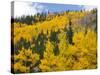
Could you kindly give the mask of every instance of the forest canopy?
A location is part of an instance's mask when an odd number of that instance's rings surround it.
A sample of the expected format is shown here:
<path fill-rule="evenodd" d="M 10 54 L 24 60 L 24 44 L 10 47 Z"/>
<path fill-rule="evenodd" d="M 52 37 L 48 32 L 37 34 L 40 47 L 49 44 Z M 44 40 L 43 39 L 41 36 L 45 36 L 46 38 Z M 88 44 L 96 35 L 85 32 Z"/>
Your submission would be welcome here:
<path fill-rule="evenodd" d="M 23 16 L 15 18 L 12 18 L 12 23 L 11 27 L 12 27 L 11 35 L 11 39 L 13 51 L 12 56 L 12 69 L 14 73 L 23 73 L 38 72 L 42 72 L 61 71 L 72 70 L 91 69 L 96 69 L 97 67 L 97 9 L 94 9 L 90 11 L 80 10 L 82 11 L 68 11 L 52 13 L 48 12 L 49 13 L 38 13 L 34 15 Z"/>

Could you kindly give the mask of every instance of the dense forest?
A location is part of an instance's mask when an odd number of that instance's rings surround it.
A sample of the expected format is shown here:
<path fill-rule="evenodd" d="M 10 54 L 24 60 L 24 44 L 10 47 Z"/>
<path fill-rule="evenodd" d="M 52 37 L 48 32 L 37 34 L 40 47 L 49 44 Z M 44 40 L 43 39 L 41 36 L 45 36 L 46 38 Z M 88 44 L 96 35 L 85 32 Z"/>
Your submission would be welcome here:
<path fill-rule="evenodd" d="M 52 12 L 44 13 L 37 13 L 36 15 L 20 16 L 22 17 L 12 18 L 11 21 L 12 25 L 11 26 L 11 36 L 12 54 L 12 70 L 14 73 L 18 73 L 37 72 L 44 72 L 59 71 L 74 70 L 89 69 L 93 69 L 97 68 L 97 9 L 94 9 L 90 11 L 80 10 L 82 11 L 72 11 L 58 12 L 50 13 Z"/>

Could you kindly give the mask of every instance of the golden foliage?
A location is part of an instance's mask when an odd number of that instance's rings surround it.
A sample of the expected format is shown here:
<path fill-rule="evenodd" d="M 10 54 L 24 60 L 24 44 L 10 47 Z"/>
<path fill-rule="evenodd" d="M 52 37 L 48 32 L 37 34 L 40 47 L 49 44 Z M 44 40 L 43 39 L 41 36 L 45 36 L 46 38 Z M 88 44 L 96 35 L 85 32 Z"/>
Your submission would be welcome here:
<path fill-rule="evenodd" d="M 23 48 L 21 49 L 23 50 L 19 50 L 19 54 L 15 54 L 14 57 L 14 71 L 16 72 L 20 72 L 25 73 L 26 72 L 30 72 L 30 67 L 34 66 L 37 62 L 39 59 L 39 55 L 35 53 L 32 53 L 32 50 L 29 49 L 27 50 Z M 27 63 L 30 63 L 28 66 Z"/>
<path fill-rule="evenodd" d="M 31 72 L 31 70 L 34 72 L 36 72 L 31 69 L 35 69 L 33 68 L 38 67 L 38 71 L 44 71 L 42 72 L 53 71 L 59 71 L 72 70 L 89 69 L 95 69 L 97 66 L 97 33 L 91 28 L 87 28 L 85 31 L 85 27 L 81 25 L 77 25 L 77 22 L 78 20 L 83 18 L 86 14 L 86 12 L 71 12 L 71 11 L 68 13 L 63 13 L 59 16 L 52 17 L 52 20 L 49 15 L 48 15 L 46 20 L 42 22 L 39 22 L 35 24 L 29 25 L 18 23 L 14 23 L 14 36 L 11 37 L 14 38 L 14 46 L 18 45 L 22 38 L 26 41 L 24 42 L 29 42 L 29 44 L 30 44 L 28 48 L 24 48 L 24 45 L 27 46 L 27 43 L 23 44 L 22 48 L 17 50 L 18 52 L 16 53 L 15 51 L 14 56 L 14 72 L 18 73 L 20 72 L 24 73 L 27 72 Z M 72 20 L 72 29 L 74 34 L 73 34 L 72 38 L 73 44 L 70 44 L 67 36 L 67 29 L 66 31 L 63 29 L 68 28 L 69 24 L 69 16 Z M 51 35 L 54 31 L 57 35 L 57 39 L 55 39 L 59 41 L 55 42 L 50 39 Z M 35 51 L 35 50 L 39 52 L 39 48 L 44 50 L 43 54 L 43 58 L 40 58 L 41 55 L 36 52 Z M 54 50 L 58 51 L 58 52 L 57 56 L 54 52 Z M 42 47 L 44 46 L 46 48 L 42 48 L 41 48 L 41 40 L 42 42 Z M 39 39 L 41 35 L 42 39 L 38 41 L 38 37 Z M 46 39 L 43 38 L 43 34 L 44 35 Z M 40 64 L 36 65 L 38 61 L 38 63 Z M 51 36 L 54 38 L 56 37 Z M 22 41 L 21 43 L 23 43 Z M 36 39 L 33 39 L 34 38 Z M 59 48 L 56 48 L 57 47 Z M 41 53 L 41 50 L 40 51 Z"/>

